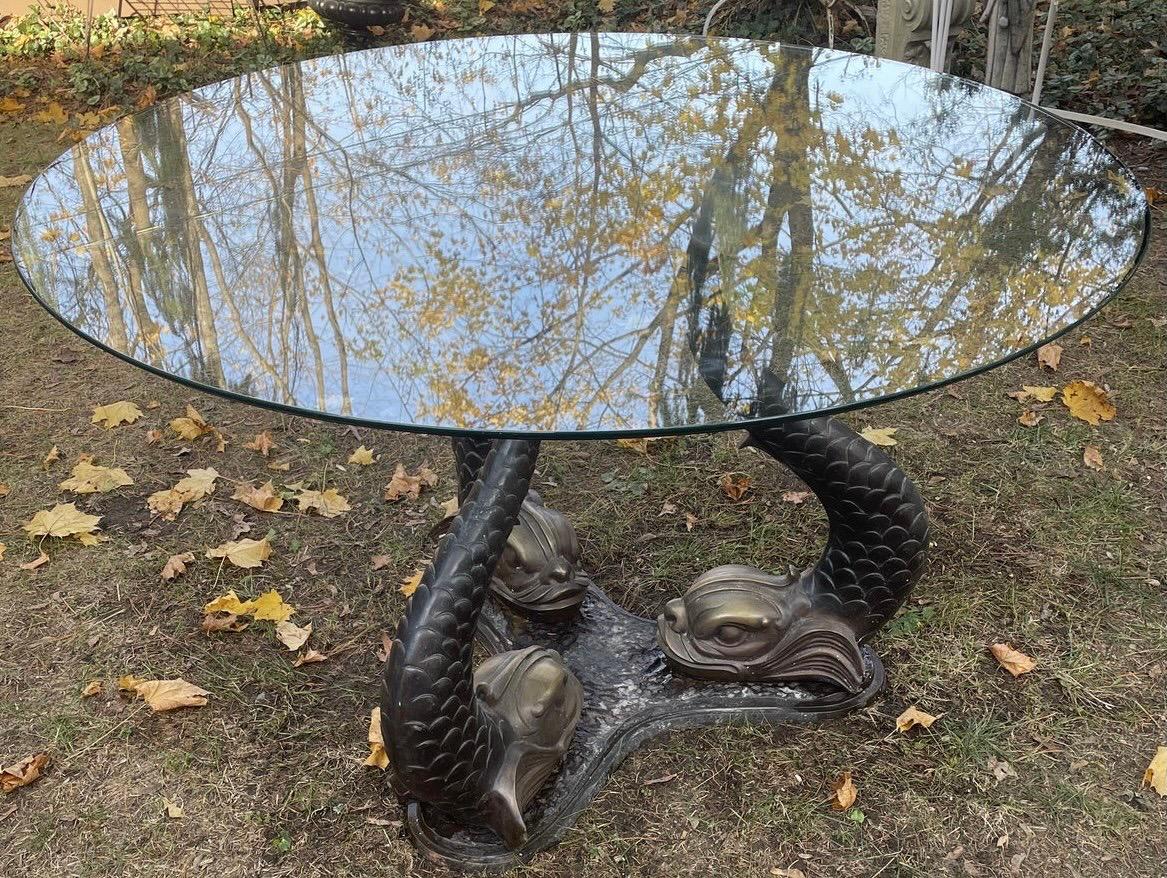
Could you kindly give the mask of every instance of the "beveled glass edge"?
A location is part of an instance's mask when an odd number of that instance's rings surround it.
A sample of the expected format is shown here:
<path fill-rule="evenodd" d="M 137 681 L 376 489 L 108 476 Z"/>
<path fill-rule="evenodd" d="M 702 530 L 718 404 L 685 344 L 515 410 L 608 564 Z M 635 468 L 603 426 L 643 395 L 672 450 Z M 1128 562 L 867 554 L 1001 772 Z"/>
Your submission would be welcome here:
<path fill-rule="evenodd" d="M 698 423 L 659 428 L 608 428 L 592 430 L 541 430 L 466 428 L 386 421 L 342 415 L 249 396 L 170 373 L 136 359 L 101 342 L 66 319 L 36 292 L 19 253 L 20 217 L 25 211 L 27 198 L 44 175 L 62 162 L 73 148 L 66 149 L 36 176 L 22 194 L 12 224 L 12 256 L 18 277 L 35 301 L 68 330 L 106 353 L 154 375 L 207 394 L 269 410 L 325 422 L 375 429 L 437 436 L 571 440 L 661 437 L 723 432 L 851 412 L 932 391 L 977 376 L 1025 356 L 1067 334 L 1090 319 L 1118 296 L 1142 263 L 1150 242 L 1151 208 L 1140 180 L 1121 158 L 1091 132 L 1023 98 L 1002 92 L 1045 118 L 1091 139 L 1096 147 L 1110 156 L 1133 184 L 1143 203 L 1143 227 L 1138 249 L 1123 275 L 1115 281 L 1113 289 L 1077 320 L 1015 352 L 951 376 L 872 398 L 809 411 L 760 418 Z M 791 45 L 778 41 L 686 34 L 646 34 L 612 31 L 597 33 L 671 37 L 758 44 L 808 53 L 819 52 L 870 59 L 880 64 L 898 65 L 941 78 L 975 82 L 981 89 L 997 91 L 986 84 L 894 60 L 825 48 Z M 477 40 L 509 37 L 570 36 L 570 32 L 548 32 L 456 38 Z M 314 57 L 308 61 L 395 48 L 387 46 Z M 178 101 L 218 82 L 240 77 L 227 77 L 165 100 Z M 264 70 L 282 70 L 305 62 L 272 66 Z M 88 136 L 92 138 L 120 120 L 114 120 Z"/>

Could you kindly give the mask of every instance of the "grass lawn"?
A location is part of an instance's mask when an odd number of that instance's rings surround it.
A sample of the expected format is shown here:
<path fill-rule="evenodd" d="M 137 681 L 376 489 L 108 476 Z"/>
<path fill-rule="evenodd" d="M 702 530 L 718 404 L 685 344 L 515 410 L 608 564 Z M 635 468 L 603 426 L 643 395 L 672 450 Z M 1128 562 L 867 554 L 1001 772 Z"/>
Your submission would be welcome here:
<path fill-rule="evenodd" d="M 0 798 L 0 877 L 443 875 L 445 870 L 422 861 L 402 832 L 400 812 L 379 769 L 363 767 L 369 712 L 377 701 L 382 640 L 405 606 L 399 587 L 433 548 L 432 530 L 455 487 L 447 441 L 331 426 L 198 395 L 117 362 L 63 329 L 33 301 L 7 260 L 0 262 L 0 482 L 9 487 L 0 510 L 0 765 L 43 751 L 53 760 L 39 781 Z M 1167 208 L 1154 207 L 1152 245 L 1138 274 L 1115 303 L 1067 339 L 1060 369 L 1051 375 L 1030 358 L 942 391 L 865 411 L 849 422 L 897 429 L 894 454 L 928 499 L 936 544 L 927 573 L 905 611 L 874 641 L 888 668 L 889 687 L 868 709 L 821 727 L 729 727 L 660 737 L 626 760 L 563 842 L 518 872 L 534 876 L 780 875 L 833 876 L 1167 876 L 1167 800 L 1139 785 L 1167 729 Z M 710 566 L 734 561 L 777 569 L 814 560 L 825 529 L 819 509 L 781 501 L 796 480 L 728 435 L 655 443 L 647 456 L 611 443 L 545 443 L 535 487 L 576 522 L 588 571 L 627 609 L 650 615 Z M 133 486 L 77 498 L 78 506 L 100 516 L 106 543 L 50 542 L 51 562 L 30 572 L 39 549 L 20 529 L 37 511 L 74 498 L 57 487 L 84 453 L 129 472 Z M 242 633 L 204 635 L 202 604 L 229 589 L 250 597 L 272 588 L 294 604 L 326 661 L 297 668 L 263 622 Z M 347 498 L 353 510 L 338 518 L 257 512 L 230 498 L 234 482 L 325 480 Z M 1108 386 L 1117 419 L 1091 428 L 1053 401 L 1036 427 L 1022 427 L 1010 389 L 1079 379 Z M 0 176 L 35 174 L 57 156 L 81 106 L 63 122 L 0 114 Z M 189 679 L 212 693 L 207 707 L 161 714 L 117 694 L 115 679 L 124 676 Z M 150 512 L 145 499 L 199 466 L 222 473 L 216 495 L 168 522 Z M 270 538 L 274 556 L 255 572 L 216 566 L 202 552 L 245 532 Z M 417 501 L 382 501 L 396 462 L 433 465 L 441 481 Z M 1121 138 L 1111 142 L 1146 184 L 1167 191 L 1167 150 Z M 166 427 L 190 403 L 229 438 L 221 454 L 208 440 L 181 442 Z M 146 412 L 136 423 L 107 430 L 89 423 L 93 407 L 125 398 Z M 987 653 L 1002 640 L 1037 658 L 1037 670 L 1014 680 Z M 930 729 L 898 734 L 893 719 L 911 704 L 940 717 Z M 848 770 L 859 789 L 855 809 L 831 810 L 831 783 Z M 730 470 L 748 473 L 755 487 L 745 502 L 730 502 L 717 483 Z M 48 61 L 31 74 L 47 96 L 72 86 Z M 188 550 L 199 560 L 169 582 L 158 576 L 168 557 Z M 0 187 L 0 229 L 7 229 L 22 190 Z M 244 445 L 265 430 L 278 445 L 266 459 Z M 380 455 L 368 468 L 345 464 L 360 443 Z M 1083 465 L 1087 444 L 1102 451 L 1101 471 Z M 86 683 L 100 677 L 104 694 L 81 698 Z M 660 516 L 665 501 L 697 517 Z M 61 460 L 43 463 L 53 445 Z"/>

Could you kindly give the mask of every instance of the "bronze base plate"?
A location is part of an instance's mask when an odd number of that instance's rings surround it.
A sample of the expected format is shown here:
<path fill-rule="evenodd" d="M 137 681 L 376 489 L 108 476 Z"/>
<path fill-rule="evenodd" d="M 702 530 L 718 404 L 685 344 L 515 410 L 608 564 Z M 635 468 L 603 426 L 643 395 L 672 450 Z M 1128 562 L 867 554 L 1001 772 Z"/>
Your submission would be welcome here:
<path fill-rule="evenodd" d="M 491 831 L 455 825 L 416 800 L 406 802 L 407 827 L 418 848 L 429 858 L 455 868 L 492 871 L 515 867 L 559 841 L 595 796 L 612 770 L 644 741 L 662 732 L 727 723 L 815 723 L 837 717 L 867 704 L 884 685 L 884 668 L 869 647 L 862 648 L 866 676 L 861 690 L 851 695 L 817 684 L 744 684 L 693 679 L 673 674 L 657 644 L 657 622 L 633 615 L 614 604 L 598 586 L 590 587 L 578 617 L 566 622 L 546 623 L 517 616 L 494 600 L 488 601 L 477 625 L 478 640 L 491 653 L 537 645 L 557 650 L 584 687 L 582 714 L 571 746 L 560 767 L 524 814 L 529 832 L 525 845 L 515 850 L 507 849 Z"/>

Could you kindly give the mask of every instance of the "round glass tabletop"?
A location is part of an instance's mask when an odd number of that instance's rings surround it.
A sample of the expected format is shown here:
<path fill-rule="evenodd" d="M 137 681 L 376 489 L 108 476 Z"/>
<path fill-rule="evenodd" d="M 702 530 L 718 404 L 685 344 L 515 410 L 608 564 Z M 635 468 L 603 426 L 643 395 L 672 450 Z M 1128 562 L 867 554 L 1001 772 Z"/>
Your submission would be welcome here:
<path fill-rule="evenodd" d="M 72 329 L 116 355 L 202 389 L 317 417 L 428 432 L 560 436 L 691 432 L 741 426 L 743 420 L 839 411 L 937 386 L 1016 357 L 1086 318 L 1118 290 L 1137 264 L 1148 232 L 1146 198 L 1130 171 L 1088 134 L 1010 95 L 922 68 L 845 53 L 731 39 L 612 33 L 495 37 L 399 46 L 313 60 L 220 82 L 125 118 L 80 142 L 37 178 L 22 201 L 13 231 L 13 258 L 34 295 Z"/>

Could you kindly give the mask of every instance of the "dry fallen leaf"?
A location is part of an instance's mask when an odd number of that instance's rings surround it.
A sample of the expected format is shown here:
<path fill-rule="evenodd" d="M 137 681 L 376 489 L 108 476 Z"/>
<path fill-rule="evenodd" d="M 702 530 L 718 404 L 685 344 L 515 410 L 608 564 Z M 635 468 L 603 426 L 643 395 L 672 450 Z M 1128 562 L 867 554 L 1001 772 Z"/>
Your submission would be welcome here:
<path fill-rule="evenodd" d="M 37 558 L 32 561 L 18 565 L 20 569 L 28 571 L 34 571 L 50 561 L 50 556 L 46 553 L 42 551 Z"/>
<path fill-rule="evenodd" d="M 1 499 L 9 495 L 10 491 L 10 487 L 7 483 L 0 482 L 0 499 Z"/>
<path fill-rule="evenodd" d="M 86 698 L 96 696 L 101 694 L 103 690 L 103 681 L 100 679 L 94 679 L 87 683 L 80 693 L 82 698 Z"/>
<path fill-rule="evenodd" d="M 163 812 L 168 819 L 180 819 L 184 817 L 184 811 L 182 807 L 175 803 L 163 798 Z"/>
<path fill-rule="evenodd" d="M 4 557 L 7 548 L 4 543 L 0 543 L 0 561 L 2 561 Z"/>
<path fill-rule="evenodd" d="M 392 563 L 392 557 L 388 555 L 374 555 L 371 560 L 371 569 L 375 571 L 384 568 Z"/>
<path fill-rule="evenodd" d="M 239 633 L 249 628 L 249 623 L 242 621 L 233 612 L 224 614 L 209 614 L 204 616 L 201 625 L 201 630 L 207 634 L 222 632 Z"/>
<path fill-rule="evenodd" d="M 211 427 L 194 407 L 188 404 L 185 410 L 185 416 L 173 419 L 170 423 L 170 427 L 177 435 L 186 440 L 193 440 L 212 432 L 214 428 Z"/>
<path fill-rule="evenodd" d="M 51 100 L 45 107 L 32 115 L 32 120 L 38 122 L 50 124 L 62 125 L 66 123 L 68 119 L 68 115 L 60 103 Z"/>
<path fill-rule="evenodd" d="M 42 468 L 47 471 L 53 463 L 57 462 L 60 458 L 60 452 L 57 446 L 53 445 L 42 461 Z"/>
<path fill-rule="evenodd" d="M 238 500 L 255 509 L 266 512 L 278 512 L 282 507 L 285 500 L 275 492 L 273 483 L 270 479 L 267 483 L 257 488 L 249 484 L 240 485 L 232 496 L 232 499 Z"/>
<path fill-rule="evenodd" d="M 888 447 L 897 445 L 897 441 L 894 436 L 898 428 L 875 428 L 868 426 L 863 429 L 860 434 L 866 440 L 874 445 Z"/>
<path fill-rule="evenodd" d="M 246 538 L 236 541 L 231 541 L 224 543 L 217 547 L 207 550 L 205 557 L 215 559 L 225 559 L 235 566 L 246 569 L 252 569 L 260 566 L 271 556 L 271 548 L 266 536 L 260 540 Z"/>
<path fill-rule="evenodd" d="M 1057 388 L 1052 386 L 1042 386 L 1022 385 L 1023 391 L 1030 396 L 1041 402 L 1049 402 L 1053 400 L 1057 392 Z"/>
<path fill-rule="evenodd" d="M 73 469 L 70 478 L 60 482 L 59 489 L 79 494 L 108 492 L 120 487 L 134 485 L 133 480 L 124 469 L 94 465 L 88 460 L 81 460 Z"/>
<path fill-rule="evenodd" d="M 422 24 L 416 24 L 409 29 L 410 37 L 413 42 L 424 42 L 430 39 L 434 33 L 434 29 Z"/>
<path fill-rule="evenodd" d="M 299 650 L 307 641 L 312 631 L 311 622 L 302 628 L 289 621 L 280 621 L 276 626 L 276 637 L 290 651 Z"/>
<path fill-rule="evenodd" d="M 1025 427 L 1034 427 L 1041 423 L 1044 419 L 1044 415 L 1032 410 L 1027 410 L 1018 417 L 1018 422 Z"/>
<path fill-rule="evenodd" d="M 257 620 L 268 620 L 278 622 L 286 621 L 295 613 L 295 607 L 284 602 L 281 595 L 273 589 L 260 595 L 251 602 L 251 607 L 248 612 Z"/>
<path fill-rule="evenodd" d="M 800 505 L 806 501 L 813 493 L 809 491 L 786 491 L 781 496 L 782 501 L 796 505 Z"/>
<path fill-rule="evenodd" d="M 899 732 L 904 733 L 917 726 L 928 728 L 936 721 L 936 717 L 920 710 L 915 705 L 910 706 L 897 717 L 896 722 L 896 727 Z"/>
<path fill-rule="evenodd" d="M 98 424 L 108 429 L 124 424 L 132 423 L 142 416 L 142 411 L 133 403 L 125 400 L 114 403 L 95 407 L 92 414 L 91 423 Z"/>
<path fill-rule="evenodd" d="M 615 5 L 615 0 L 598 0 L 597 7 L 601 13 L 607 15 L 613 12 Z"/>
<path fill-rule="evenodd" d="M 252 442 L 245 443 L 243 447 L 260 453 L 262 456 L 267 457 L 270 450 L 277 447 L 268 431 L 264 431 L 256 434 Z"/>
<path fill-rule="evenodd" d="M 1112 421 L 1116 414 L 1116 408 L 1110 401 L 1106 391 L 1090 381 L 1073 381 L 1062 389 L 1062 401 L 1074 417 L 1096 426 L 1102 421 Z"/>
<path fill-rule="evenodd" d="M 402 463 L 397 463 L 391 482 L 385 487 L 384 499 L 388 501 L 396 501 L 407 496 L 411 499 L 418 499 L 424 487 L 433 487 L 437 482 L 437 475 L 424 464 L 419 468 L 416 475 L 409 475 Z"/>
<path fill-rule="evenodd" d="M 23 186 L 32 181 L 31 175 L 18 175 L 9 177 L 0 175 L 0 188 L 7 188 Z"/>
<path fill-rule="evenodd" d="M 349 457 L 347 461 L 349 464 L 365 466 L 372 465 L 375 459 L 372 449 L 366 448 L 362 443 Z"/>
<path fill-rule="evenodd" d="M 299 667 L 306 664 L 317 663 L 327 660 L 327 655 L 309 647 L 303 654 L 299 655 L 293 663 L 293 667 Z"/>
<path fill-rule="evenodd" d="M 213 468 L 189 469 L 186 476 L 172 488 L 156 492 L 147 499 L 147 506 L 153 512 L 161 515 L 167 520 L 173 521 L 186 504 L 200 500 L 214 492 L 219 473 Z"/>
<path fill-rule="evenodd" d="M 1142 782 L 1143 786 L 1151 788 L 1161 796 L 1167 796 L 1167 746 L 1159 746 L 1156 752 L 1144 774 Z"/>
<path fill-rule="evenodd" d="M 117 682 L 117 686 L 120 691 L 133 693 L 138 684 L 144 682 L 143 680 L 134 676 L 128 674 L 118 678 Z"/>
<path fill-rule="evenodd" d="M 145 435 L 145 440 L 147 444 L 154 445 L 159 443 L 163 440 L 164 436 L 161 430 L 155 429 L 149 429 Z"/>
<path fill-rule="evenodd" d="M 209 692 L 181 678 L 169 680 L 140 681 L 131 690 L 140 697 L 155 711 L 160 712 L 189 707 L 200 707 L 206 705 Z"/>
<path fill-rule="evenodd" d="M 1037 362 L 1039 367 L 1048 369 L 1055 372 L 1058 369 L 1063 351 L 1063 347 L 1055 342 L 1051 342 L 1042 346 L 1037 349 Z"/>
<path fill-rule="evenodd" d="M 301 512 L 316 510 L 322 517 L 331 518 L 341 515 L 351 509 L 346 499 L 333 488 L 329 488 L 322 492 L 315 490 L 302 490 L 294 497 Z"/>
<path fill-rule="evenodd" d="M 719 480 L 719 488 L 731 501 L 738 502 L 751 490 L 752 485 L 750 477 L 740 473 L 724 473 Z"/>
<path fill-rule="evenodd" d="M 1085 445 L 1083 453 L 1083 462 L 1088 468 L 1098 471 L 1104 470 L 1104 464 L 1100 449 L 1092 445 Z"/>
<path fill-rule="evenodd" d="M 205 614 L 221 613 L 219 612 L 241 615 L 250 614 L 254 607 L 254 601 L 241 601 L 233 589 L 225 594 L 215 598 L 204 606 L 203 610 Z"/>
<path fill-rule="evenodd" d="M 851 771 L 845 771 L 832 785 L 833 796 L 831 804 L 834 810 L 847 810 L 854 804 L 857 798 L 857 789 L 852 780 Z"/>
<path fill-rule="evenodd" d="M 389 759 L 384 747 L 384 743 L 381 731 L 380 710 L 377 706 L 371 713 L 367 738 L 370 748 L 370 753 L 362 764 L 366 766 L 377 767 L 383 770 L 389 767 Z"/>
<path fill-rule="evenodd" d="M 643 455 L 647 455 L 655 443 L 666 441 L 671 437 L 639 437 L 637 438 L 622 438 L 616 440 L 616 445 Z"/>
<path fill-rule="evenodd" d="M 424 568 L 419 568 L 411 576 L 404 580 L 398 590 L 405 596 L 409 597 L 413 595 L 419 586 L 424 573 Z"/>
<path fill-rule="evenodd" d="M 37 780 L 50 761 L 48 755 L 44 753 L 37 753 L 9 766 L 0 768 L 0 791 L 6 794 L 31 783 Z"/>
<path fill-rule="evenodd" d="M 165 581 L 172 580 L 186 572 L 187 564 L 194 562 L 194 554 L 190 552 L 176 554 L 169 557 L 160 574 L 160 578 Z"/>
<path fill-rule="evenodd" d="M 460 506 L 457 496 L 454 496 L 445 501 L 440 505 L 443 513 L 443 518 L 452 518 L 458 513 Z"/>
<path fill-rule="evenodd" d="M 62 537 L 75 536 L 86 545 L 93 545 L 97 540 L 93 533 L 98 530 L 98 523 L 101 517 L 81 512 L 73 503 L 55 505 L 52 509 L 39 511 L 23 527 L 32 537 L 41 536 Z"/>
<path fill-rule="evenodd" d="M 1016 677 L 1034 670 L 1036 663 L 1034 659 L 1004 643 L 997 643 L 990 646 L 990 651 L 1000 665 L 1012 675 Z"/>

